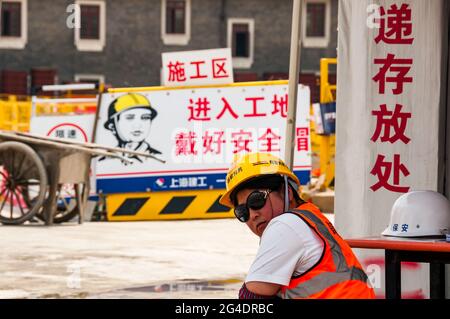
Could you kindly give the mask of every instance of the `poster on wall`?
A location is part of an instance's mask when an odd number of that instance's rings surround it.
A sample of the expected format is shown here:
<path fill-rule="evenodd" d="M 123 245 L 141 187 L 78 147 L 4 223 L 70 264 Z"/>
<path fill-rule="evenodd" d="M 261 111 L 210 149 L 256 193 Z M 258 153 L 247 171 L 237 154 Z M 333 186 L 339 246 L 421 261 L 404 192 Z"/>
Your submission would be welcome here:
<path fill-rule="evenodd" d="M 97 189 L 104 193 L 115 193 L 199 189 L 225 189 L 225 175 L 235 155 L 247 152 L 268 152 L 283 157 L 287 109 L 287 84 L 262 84 L 255 86 L 232 85 L 221 87 L 210 87 L 191 89 L 162 89 L 137 92 L 133 90 L 126 92 L 103 94 L 97 126 L 96 142 L 105 145 L 146 152 L 156 158 L 131 156 L 132 164 L 119 159 L 99 158 L 97 162 Z M 311 153 L 309 123 L 310 92 L 308 87 L 300 86 L 298 95 L 295 146 L 294 170 L 304 185 L 309 181 L 311 166 Z"/>
<path fill-rule="evenodd" d="M 43 115 L 31 117 L 30 126 L 30 133 L 41 135 L 53 138 L 62 138 L 72 140 L 78 142 L 91 142 L 92 135 L 94 127 L 95 114 L 67 115 L 63 114 L 61 115 Z M 96 195 L 95 165 L 95 159 L 91 162 L 90 179 L 90 195 Z M 74 197 L 74 191 L 71 189 L 66 192 Z"/>

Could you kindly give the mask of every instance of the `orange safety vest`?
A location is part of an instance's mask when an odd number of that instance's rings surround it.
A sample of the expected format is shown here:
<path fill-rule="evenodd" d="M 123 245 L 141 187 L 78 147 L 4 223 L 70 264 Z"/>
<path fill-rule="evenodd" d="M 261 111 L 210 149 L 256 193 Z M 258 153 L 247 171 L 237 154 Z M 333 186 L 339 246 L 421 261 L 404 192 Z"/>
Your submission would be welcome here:
<path fill-rule="evenodd" d="M 278 294 L 282 298 L 286 299 L 311 298 L 344 299 L 372 299 L 375 297 L 374 290 L 368 285 L 368 278 L 350 247 L 339 235 L 329 221 L 314 204 L 307 203 L 301 205 L 296 209 L 290 211 L 287 213 L 293 213 L 307 223 L 311 228 L 322 240 L 324 244 L 324 250 L 320 259 L 313 267 L 304 273 L 298 276 L 293 276 L 287 286 L 283 286 Z"/>

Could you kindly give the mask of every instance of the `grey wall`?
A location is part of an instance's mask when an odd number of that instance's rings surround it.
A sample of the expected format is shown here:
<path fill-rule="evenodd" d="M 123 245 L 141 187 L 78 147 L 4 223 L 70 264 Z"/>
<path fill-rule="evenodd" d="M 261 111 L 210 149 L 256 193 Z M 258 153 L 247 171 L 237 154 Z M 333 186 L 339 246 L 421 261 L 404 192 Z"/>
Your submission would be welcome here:
<path fill-rule="evenodd" d="M 288 72 L 289 56 L 292 0 L 249 0 L 245 1 L 231 0 L 192 0 L 191 36 L 188 46 L 165 46 L 161 39 L 161 0 L 106 0 L 107 27 L 106 36 L 106 45 L 103 52 L 79 52 L 74 46 L 74 31 L 66 27 L 66 8 L 74 0 L 28 0 L 28 42 L 24 50 L 10 50 L 0 49 L 0 69 L 19 70 L 27 71 L 34 67 L 47 67 L 57 69 L 60 82 L 73 81 L 75 73 L 85 73 L 104 74 L 107 83 L 117 87 L 128 86 L 160 85 L 161 53 L 170 51 L 208 49 L 226 46 L 226 18 L 255 18 L 255 52 L 254 63 L 251 69 L 236 71 L 255 72 L 261 77 L 264 72 Z M 302 53 L 302 71 L 318 71 L 320 57 L 336 57 L 337 0 L 332 0 L 331 40 L 328 49 L 304 49 Z"/>

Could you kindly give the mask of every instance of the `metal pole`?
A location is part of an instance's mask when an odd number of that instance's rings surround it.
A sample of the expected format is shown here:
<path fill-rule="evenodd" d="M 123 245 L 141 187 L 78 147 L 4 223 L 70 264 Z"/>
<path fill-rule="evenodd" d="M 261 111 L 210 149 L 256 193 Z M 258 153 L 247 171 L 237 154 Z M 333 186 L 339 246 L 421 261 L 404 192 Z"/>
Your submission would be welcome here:
<path fill-rule="evenodd" d="M 95 89 L 95 84 L 79 83 L 81 84 L 77 84 L 57 85 L 43 85 L 42 87 L 42 91 L 57 91 L 76 90 L 84 90 Z"/>
<path fill-rule="evenodd" d="M 294 140 L 295 136 L 296 113 L 298 84 L 299 80 L 301 43 L 301 21 L 303 0 L 293 0 L 293 9 L 292 22 L 291 37 L 290 60 L 289 74 L 288 93 L 288 109 L 286 131 L 285 154 L 285 161 L 287 166 L 293 171 Z"/>
<path fill-rule="evenodd" d="M 94 143 L 96 142 L 96 138 L 97 122 L 99 121 L 99 117 L 100 109 L 102 102 L 102 96 L 105 90 L 105 88 L 104 84 L 101 83 L 99 87 L 98 94 L 98 98 L 95 116 L 93 130 L 91 138 L 91 142 Z"/>

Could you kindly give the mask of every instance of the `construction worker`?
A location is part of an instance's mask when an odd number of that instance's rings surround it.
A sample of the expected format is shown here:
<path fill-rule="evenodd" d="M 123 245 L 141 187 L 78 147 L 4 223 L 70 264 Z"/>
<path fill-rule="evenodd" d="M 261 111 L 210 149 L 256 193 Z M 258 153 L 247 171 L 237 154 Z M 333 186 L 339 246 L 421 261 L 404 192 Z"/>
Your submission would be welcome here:
<path fill-rule="evenodd" d="M 226 192 L 220 199 L 221 204 L 234 208 L 234 213 L 237 219 L 246 223 L 253 233 L 260 237 L 259 251 L 238 294 L 241 299 L 278 298 L 374 298 L 374 292 L 368 283 L 368 278 L 348 244 L 341 238 L 327 218 L 313 204 L 304 202 L 299 195 L 300 181 L 281 159 L 266 153 L 252 153 L 237 158 L 229 170 L 226 179 Z"/>
<path fill-rule="evenodd" d="M 157 115 L 157 111 L 152 107 L 148 99 L 143 95 L 134 93 L 130 93 L 121 96 L 116 99 L 109 105 L 108 112 L 108 120 L 104 123 L 104 127 L 112 132 L 118 141 L 118 147 L 143 152 L 147 152 L 150 154 L 162 154 L 161 152 L 151 147 L 146 140 L 150 132 L 151 123 Z M 143 159 L 135 155 L 126 155 L 125 153 L 122 155 L 137 160 L 142 163 Z"/>

